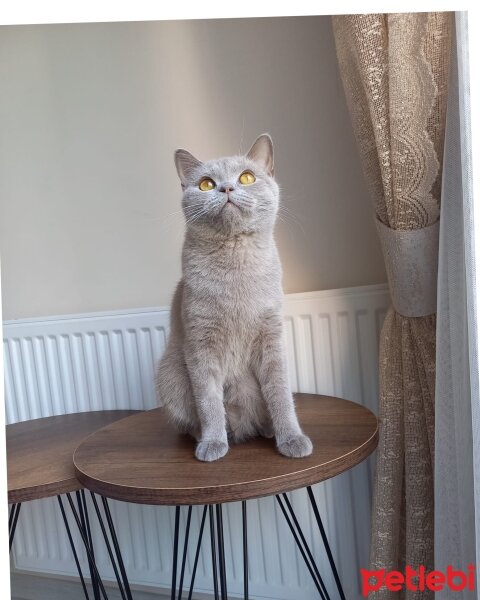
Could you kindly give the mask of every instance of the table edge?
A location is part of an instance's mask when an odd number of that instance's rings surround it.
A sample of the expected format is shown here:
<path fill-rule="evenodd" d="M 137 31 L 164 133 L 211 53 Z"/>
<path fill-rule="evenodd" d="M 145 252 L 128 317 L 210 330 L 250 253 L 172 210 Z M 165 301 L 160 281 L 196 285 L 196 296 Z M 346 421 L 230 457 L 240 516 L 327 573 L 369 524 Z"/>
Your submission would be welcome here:
<path fill-rule="evenodd" d="M 129 486 L 115 484 L 94 479 L 80 469 L 75 462 L 75 451 L 73 455 L 73 460 L 76 477 L 82 486 L 91 491 L 114 500 L 137 504 L 156 505 L 198 505 L 249 500 L 273 495 L 298 489 L 324 481 L 349 470 L 364 461 L 377 448 L 379 436 L 379 425 L 378 418 L 372 413 L 376 420 L 376 427 L 374 432 L 362 445 L 343 455 L 319 466 L 313 466 L 303 471 L 298 471 L 293 474 L 284 474 L 268 478 L 268 482 L 273 484 L 268 491 L 262 490 L 253 491 L 263 480 L 247 483 L 243 482 L 198 488 L 178 488 L 162 489 L 157 493 L 153 493 L 153 489 L 135 487 L 135 494 L 128 494 Z M 348 456 L 348 467 L 341 471 L 329 472 L 329 467 L 337 466 L 346 460 Z M 188 500 L 192 496 L 196 496 L 194 501 Z M 352 455 L 355 459 L 351 463 Z M 265 486 L 264 482 L 261 487 Z"/>
<path fill-rule="evenodd" d="M 65 480 L 22 488 L 17 488 L 8 491 L 8 504 L 21 503 L 34 500 L 38 500 L 56 496 L 80 490 L 84 487 L 76 477 L 72 476 L 71 478 Z"/>

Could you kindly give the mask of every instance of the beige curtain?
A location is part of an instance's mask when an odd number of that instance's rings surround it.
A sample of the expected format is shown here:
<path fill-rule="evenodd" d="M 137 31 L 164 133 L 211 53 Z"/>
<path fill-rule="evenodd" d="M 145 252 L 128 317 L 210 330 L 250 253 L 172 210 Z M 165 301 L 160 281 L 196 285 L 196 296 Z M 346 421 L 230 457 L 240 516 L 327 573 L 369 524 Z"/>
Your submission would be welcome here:
<path fill-rule="evenodd" d="M 440 211 L 440 195 L 452 17 L 451 13 L 405 13 L 338 16 L 332 18 L 340 70 L 361 156 L 373 199 L 376 218 L 390 229 L 408 231 L 426 228 L 438 222 Z M 406 563 L 414 568 L 420 565 L 433 570 L 433 510 L 435 340 L 436 314 L 417 317 L 404 316 L 391 307 L 386 317 L 381 336 L 379 369 L 380 397 L 380 435 L 374 493 L 370 569 L 403 569 Z M 427 598 L 429 593 L 407 592 L 408 598 Z M 390 597 L 384 589 L 374 594 L 375 599 Z M 413 296 L 417 287 L 415 283 L 402 281 L 402 287 L 410 285 Z M 390 288 L 395 275 L 389 272 Z M 399 593 L 390 593 L 392 598 L 399 599 Z"/>

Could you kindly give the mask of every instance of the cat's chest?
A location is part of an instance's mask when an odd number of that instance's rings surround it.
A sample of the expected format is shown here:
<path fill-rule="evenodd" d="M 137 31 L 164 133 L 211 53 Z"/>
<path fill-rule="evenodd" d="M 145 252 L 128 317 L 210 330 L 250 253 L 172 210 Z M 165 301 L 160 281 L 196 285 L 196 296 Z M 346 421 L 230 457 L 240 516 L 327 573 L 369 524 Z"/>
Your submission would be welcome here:
<path fill-rule="evenodd" d="M 261 252 L 247 248 L 241 247 L 234 250 L 229 248 L 209 253 L 200 254 L 191 256 L 184 266 L 184 279 L 193 294 L 197 297 L 197 301 L 203 298 L 210 302 L 219 309 L 223 307 L 229 312 L 235 307 L 240 311 L 252 308 L 268 299 L 271 295 L 276 293 L 280 278 L 280 274 L 271 252 Z"/>
<path fill-rule="evenodd" d="M 273 278 L 265 273 L 261 274 L 257 271 L 234 272 L 229 270 L 222 273 L 218 270 L 214 272 L 198 274 L 186 280 L 188 313 L 192 315 L 202 315 L 224 327 L 233 327 L 238 331 L 255 325 L 258 319 L 276 296 Z"/>

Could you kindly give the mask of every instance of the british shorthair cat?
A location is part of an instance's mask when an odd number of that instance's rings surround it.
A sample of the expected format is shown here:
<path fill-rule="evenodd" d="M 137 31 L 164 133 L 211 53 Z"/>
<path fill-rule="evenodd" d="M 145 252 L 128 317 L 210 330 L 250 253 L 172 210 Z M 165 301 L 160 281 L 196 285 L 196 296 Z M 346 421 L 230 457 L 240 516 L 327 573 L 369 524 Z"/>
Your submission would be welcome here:
<path fill-rule="evenodd" d="M 274 177 L 273 144 L 269 134 L 262 134 L 246 154 L 202 162 L 182 148 L 175 152 L 175 163 L 183 191 L 182 205 L 186 221 L 186 230 L 182 258 L 182 278 L 178 285 L 172 302 L 170 336 L 156 373 L 156 388 L 159 404 L 163 405 L 177 428 L 192 435 L 197 441 L 195 455 L 201 461 L 214 461 L 226 455 L 230 442 L 238 442 L 254 436 L 274 437 L 279 453 L 289 457 L 303 457 L 312 453 L 312 442 L 303 433 L 298 423 L 288 377 L 282 313 L 281 267 L 273 235 L 279 203 L 279 189 Z"/>

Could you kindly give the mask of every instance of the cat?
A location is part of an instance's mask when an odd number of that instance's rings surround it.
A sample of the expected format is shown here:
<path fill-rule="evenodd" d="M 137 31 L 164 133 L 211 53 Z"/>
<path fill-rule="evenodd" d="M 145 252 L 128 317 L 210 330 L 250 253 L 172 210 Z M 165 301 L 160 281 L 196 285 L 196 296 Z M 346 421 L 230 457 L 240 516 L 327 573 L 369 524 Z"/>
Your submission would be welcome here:
<path fill-rule="evenodd" d="M 202 461 L 214 461 L 226 455 L 230 442 L 239 442 L 254 436 L 275 437 L 278 452 L 289 457 L 304 457 L 312 453 L 312 442 L 302 431 L 298 422 L 288 379 L 282 312 L 281 267 L 273 235 L 279 203 L 279 188 L 274 178 L 273 142 L 268 134 L 261 134 L 246 154 L 202 162 L 182 148 L 175 151 L 175 163 L 183 192 L 182 208 L 186 219 L 186 230 L 182 256 L 182 278 L 178 284 L 172 301 L 169 341 L 156 370 L 156 389 L 158 400 L 179 430 L 192 435 L 197 441 L 195 456 Z"/>

